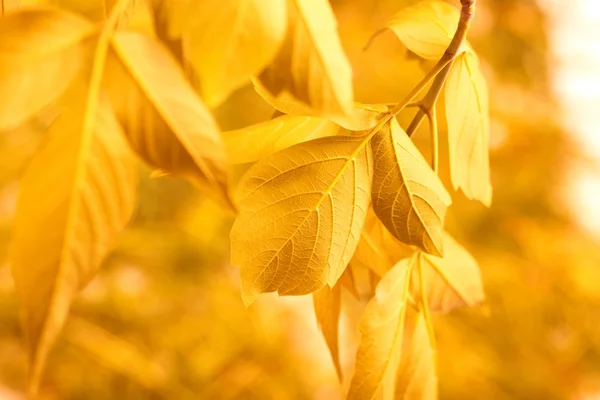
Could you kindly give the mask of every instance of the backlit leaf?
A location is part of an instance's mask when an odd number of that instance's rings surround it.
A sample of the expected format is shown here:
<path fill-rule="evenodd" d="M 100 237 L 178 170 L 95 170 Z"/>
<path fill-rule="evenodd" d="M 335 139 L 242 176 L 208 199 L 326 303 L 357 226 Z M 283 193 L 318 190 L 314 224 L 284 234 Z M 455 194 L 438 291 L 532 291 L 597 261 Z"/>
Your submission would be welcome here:
<path fill-rule="evenodd" d="M 431 345 L 431 341 L 423 313 L 407 308 L 407 313 L 405 323 L 402 356 L 395 382 L 395 396 L 391 396 L 396 399 L 413 400 L 436 400 L 438 390 L 437 385 L 438 381 L 435 361 L 436 359 L 434 350 Z M 414 273 L 413 276 L 418 274 Z"/>
<path fill-rule="evenodd" d="M 327 285 L 313 293 L 313 303 L 318 326 L 324 337 L 328 347 L 337 373 L 340 380 L 343 378 L 339 355 L 339 322 L 341 310 L 341 280 L 331 288 Z"/>
<path fill-rule="evenodd" d="M 163 17 L 168 19 L 168 32 L 171 37 L 182 38 L 185 55 L 200 77 L 200 87 L 203 99 L 212 107 L 218 105 L 233 91 L 248 82 L 251 76 L 259 74 L 275 57 L 285 39 L 287 24 L 287 0 L 186 0 L 182 1 L 162 1 L 162 9 L 167 15 Z"/>
<path fill-rule="evenodd" d="M 359 328 L 362 335 L 357 354 L 356 361 L 355 374 L 351 382 L 347 400 L 370 400 L 376 395 L 386 375 L 394 377 L 400 362 L 404 332 L 404 323 L 408 294 L 408 277 L 413 258 L 399 262 L 382 278 L 377 287 L 374 298 L 368 303 L 360 323 Z"/>
<path fill-rule="evenodd" d="M 253 162 L 263 157 L 296 144 L 317 138 L 335 135 L 339 129 L 338 125 L 326 119 L 306 116 L 282 116 L 268 121 L 241 129 L 222 133 L 229 162 L 235 164 Z"/>
<path fill-rule="evenodd" d="M 231 231 L 232 263 L 241 267 L 243 297 L 246 304 L 251 303 L 259 293 L 278 291 L 280 295 L 298 295 L 311 293 L 327 284 L 332 287 L 345 269 L 356 247 L 368 207 L 372 175 L 372 157 L 370 145 L 361 138 L 355 137 L 335 136 L 317 139 L 290 147 L 265 158 L 250 168 L 239 184 L 236 195 L 239 213 Z"/>
<path fill-rule="evenodd" d="M 372 198 L 373 209 L 378 217 L 392 234 L 403 243 L 414 245 L 431 254 L 443 255 L 442 235 L 444 218 L 447 208 L 451 203 L 451 199 L 444 186 L 407 135 L 393 118 L 372 140 L 374 159 L 374 172 Z"/>
<path fill-rule="evenodd" d="M 461 188 L 467 198 L 480 200 L 483 204 L 490 207 L 492 199 L 492 188 L 490 180 L 489 163 L 489 97 L 486 82 L 479 68 L 479 61 L 475 53 L 467 52 L 460 55 L 454 62 L 450 71 L 445 88 L 445 104 L 448 129 L 449 151 L 452 183 L 455 189 Z"/>
<path fill-rule="evenodd" d="M 384 113 L 388 112 L 388 107 L 384 105 L 370 105 L 354 102 L 350 115 L 339 116 L 337 115 L 329 115 L 326 117 L 346 129 L 353 131 L 361 131 L 373 128 L 377 123 Z M 320 117 L 323 113 L 313 109 L 297 100 L 291 95 L 285 92 L 281 93 L 277 98 L 273 97 L 262 85 L 257 79 L 254 79 L 254 87 L 257 93 L 268 103 L 277 110 L 286 114 L 301 116 L 311 116 Z"/>
<path fill-rule="evenodd" d="M 113 47 L 117 57 L 109 57 L 105 81 L 118 117 L 125 130 L 128 141 L 139 156 L 152 166 L 173 174 L 189 178 L 204 188 L 212 188 L 208 193 L 215 193 L 227 202 L 226 187 L 226 158 L 224 148 L 215 123 L 210 113 L 185 79 L 184 75 L 174 58 L 159 41 L 138 33 L 123 33 L 116 34 L 113 40 Z"/>
<path fill-rule="evenodd" d="M 444 245 L 445 253 L 443 258 L 422 253 L 418 261 L 422 263 L 426 295 L 429 308 L 433 311 L 448 312 L 458 307 L 474 307 L 483 301 L 484 297 L 483 285 L 478 264 L 470 254 L 448 234 L 444 232 Z M 416 299 L 421 299 L 420 280 L 419 274 L 413 274 L 411 285 L 411 292 Z"/>
<path fill-rule="evenodd" d="M 337 31 L 337 22 L 328 0 L 288 0 L 288 27 L 285 41 L 274 61 L 259 77 L 260 82 L 276 99 L 281 95 L 290 95 L 327 117 L 335 116 L 346 117 L 352 113 L 353 96 L 351 67 L 342 47 Z"/>
<path fill-rule="evenodd" d="M 414 248 L 398 241 L 385 227 L 382 223 L 376 216 L 371 206 L 367 213 L 365 225 L 361 233 L 362 234 L 353 257 L 353 261 L 355 261 L 370 269 L 378 275 L 382 276 L 398 262 L 403 258 L 409 257 L 415 250 Z"/>
<path fill-rule="evenodd" d="M 391 17 L 386 24 L 386 28 L 391 29 L 408 49 L 422 58 L 436 60 L 440 58 L 448 47 L 457 28 L 460 16 L 460 10 L 450 4 L 440 1 L 435 1 L 426 0 L 400 11 Z"/>
<path fill-rule="evenodd" d="M 29 343 L 31 372 L 31 384 L 36 387 L 48 352 L 64 323 L 73 297 L 91 280 L 118 233 L 126 224 L 134 210 L 135 184 L 135 161 L 108 101 L 102 101 L 97 109 L 95 124 L 92 130 L 82 128 L 86 113 L 90 112 L 84 96 L 73 96 L 47 133 L 47 141 L 33 160 L 21 181 L 11 254 L 13 277 L 23 305 L 25 333 Z"/>
<path fill-rule="evenodd" d="M 0 108 L 0 131 L 13 129 L 44 108 L 60 96 L 85 64 L 86 59 L 90 54 L 91 37 L 95 31 L 93 25 L 75 15 L 57 9 L 41 8 L 18 11 L 0 19 L 0 97 L 2 104 Z"/>

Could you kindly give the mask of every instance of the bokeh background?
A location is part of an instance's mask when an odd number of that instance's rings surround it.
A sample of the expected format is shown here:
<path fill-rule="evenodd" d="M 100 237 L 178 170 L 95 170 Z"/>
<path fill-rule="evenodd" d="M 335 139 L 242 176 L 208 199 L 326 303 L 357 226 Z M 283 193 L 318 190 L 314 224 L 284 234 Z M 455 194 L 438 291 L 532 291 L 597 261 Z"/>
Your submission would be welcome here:
<path fill-rule="evenodd" d="M 445 399 L 600 399 L 600 137 L 598 133 L 600 106 L 600 4 L 594 0 L 481 0 L 469 39 L 480 56 L 491 99 L 491 152 L 494 199 L 490 210 L 457 194 L 447 220 L 448 230 L 475 255 L 481 266 L 487 297 L 485 306 L 434 317 L 440 364 L 440 398 Z M 229 265 L 228 233 L 233 218 L 185 182 L 167 176 L 154 178 L 144 168 L 137 213 L 98 275 L 73 304 L 72 316 L 50 358 L 42 389 L 46 399 L 341 399 L 345 388 L 338 383 L 327 349 L 317 330 L 310 296 L 281 298 L 267 294 L 246 310 L 241 303 L 238 268 Z M 331 0 L 337 16 L 343 44 L 354 66 L 356 101 L 376 103 L 398 101 L 418 80 L 427 66 L 411 56 L 392 35 L 383 35 L 365 52 L 362 48 L 372 33 L 392 14 L 414 0 Z M 26 356 L 18 321 L 18 305 L 6 256 L 20 175 L 26 167 L 51 116 L 42 115 L 17 130 L 0 134 L 0 400 L 24 399 Z M 235 129 L 270 118 L 274 112 L 248 87 L 241 89 L 214 112 L 223 130 Z M 363 305 L 346 295 L 342 325 L 342 362 L 348 379 L 358 338 L 356 323 Z M 426 152 L 426 123 L 414 138 Z"/>

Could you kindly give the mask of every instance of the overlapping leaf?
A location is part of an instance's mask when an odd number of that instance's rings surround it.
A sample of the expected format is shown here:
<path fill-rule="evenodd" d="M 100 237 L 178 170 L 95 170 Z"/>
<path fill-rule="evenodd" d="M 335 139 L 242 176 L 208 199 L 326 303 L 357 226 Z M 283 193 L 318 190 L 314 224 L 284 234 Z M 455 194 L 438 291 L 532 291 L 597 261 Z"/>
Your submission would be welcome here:
<path fill-rule="evenodd" d="M 328 118 L 342 127 L 351 131 L 361 131 L 373 128 L 377 123 L 384 113 L 388 112 L 388 106 L 377 104 L 363 104 L 355 102 L 354 103 L 350 114 L 341 116 L 337 115 L 327 115 Z M 285 92 L 279 94 L 276 98 L 267 91 L 257 79 L 254 79 L 254 87 L 257 93 L 268 103 L 274 108 L 280 112 L 291 115 L 320 117 L 322 112 L 314 109 L 307 105 L 297 100 L 291 95 Z"/>
<path fill-rule="evenodd" d="M 371 206 L 367 213 L 366 221 L 358 244 L 352 260 L 370 269 L 381 277 L 398 262 L 402 259 L 410 256 L 416 250 L 412 247 L 400 242 L 390 233 L 376 216 Z"/>
<path fill-rule="evenodd" d="M 330 352 L 338 376 L 341 382 L 343 376 L 339 354 L 339 322 L 341 310 L 341 278 L 340 281 L 331 288 L 327 285 L 313 293 L 313 301 L 315 313 L 318 325 L 323 335 Z"/>
<path fill-rule="evenodd" d="M 351 382 L 347 399 L 352 400 L 370 400 L 378 393 L 385 378 L 396 376 L 402 352 L 404 332 L 404 323 L 407 305 L 410 269 L 413 258 L 401 261 L 397 264 L 382 278 L 377 287 L 375 297 L 368 303 L 361 320 L 359 328 L 362 335 L 356 358 L 355 374 Z"/>
<path fill-rule="evenodd" d="M 93 25 L 73 14 L 57 9 L 41 8 L 24 10 L 10 14 L 0 20 L 0 98 L 2 102 L 0 109 L 0 131 L 15 128 L 58 98 L 66 89 L 85 64 L 90 52 L 91 37 L 95 31 Z"/>
<path fill-rule="evenodd" d="M 98 107 L 93 127 L 89 129 L 84 126 L 87 116 L 97 108 L 89 107 L 83 94 L 70 96 L 60 115 L 47 133 L 47 142 L 33 160 L 21 181 L 11 254 L 13 277 L 23 305 L 25 332 L 30 346 L 31 384 L 34 392 L 49 350 L 65 321 L 72 298 L 93 277 L 103 258 L 109 250 L 116 235 L 125 225 L 133 212 L 135 192 L 135 162 L 108 101 L 102 101 Z"/>
<path fill-rule="evenodd" d="M 109 58 L 105 81 L 118 117 L 124 128 L 128 141 L 138 155 L 151 165 L 162 170 L 178 175 L 188 177 L 212 194 L 216 193 L 223 201 L 228 201 L 226 189 L 226 157 L 223 144 L 212 116 L 187 82 L 179 66 L 173 57 L 161 43 L 149 37 L 138 33 L 117 33 L 113 41 L 115 56 Z"/>
<path fill-rule="evenodd" d="M 253 162 L 263 157 L 296 144 L 317 138 L 335 135 L 339 131 L 339 126 L 329 120 L 321 118 L 304 116 L 282 116 L 265 122 L 237 130 L 222 133 L 229 162 L 236 164 Z"/>
<path fill-rule="evenodd" d="M 418 260 L 422 265 L 426 298 L 431 311 L 448 312 L 458 307 L 473 307 L 482 302 L 484 298 L 483 286 L 478 265 L 475 259 L 447 233 L 444 233 L 444 245 L 445 253 L 443 258 L 422 253 Z M 420 274 L 413 274 L 411 285 L 411 292 L 416 299 L 421 298 Z"/>
<path fill-rule="evenodd" d="M 276 99 L 281 95 L 291 95 L 326 117 L 336 116 L 341 117 L 349 116 L 352 112 L 353 96 L 351 67 L 342 47 L 337 31 L 337 23 L 329 2 L 325 0 L 288 0 L 288 28 L 284 43 L 273 63 L 259 77 L 260 82 Z"/>
<path fill-rule="evenodd" d="M 159 18 L 167 20 L 169 37 L 182 39 L 184 50 L 184 57 L 191 62 L 200 79 L 200 87 L 203 99 L 211 106 L 215 106 L 222 102 L 232 91 L 247 83 L 252 75 L 257 75 L 271 62 L 278 52 L 285 37 L 287 25 L 287 0 L 205 0 L 201 1 L 186 0 L 182 1 L 162 1 Z"/>
<path fill-rule="evenodd" d="M 448 47 L 457 28 L 460 16 L 460 10 L 445 2 L 426 0 L 400 11 L 391 17 L 386 24 L 386 28 L 392 30 L 404 45 L 412 52 L 425 59 L 436 60 L 440 58 Z M 469 45 L 465 44 L 463 50 Z"/>
<path fill-rule="evenodd" d="M 243 296 L 246 303 L 251 303 L 259 293 L 277 291 L 281 294 L 299 295 L 311 293 L 327 284 L 332 287 L 345 269 L 356 247 L 368 207 L 372 175 L 372 157 L 370 145 L 361 138 L 356 137 L 334 136 L 314 140 L 296 145 L 265 158 L 253 166 L 241 180 L 236 195 L 239 213 L 231 231 L 232 263 L 241 267 Z"/>
<path fill-rule="evenodd" d="M 444 218 L 447 208 L 451 203 L 451 199 L 440 180 L 430 167 L 419 151 L 399 125 L 393 118 L 372 140 L 374 156 L 374 172 L 372 198 L 373 209 L 378 217 L 392 234 L 404 243 L 417 246 L 430 254 L 443 255 L 442 231 Z"/>
<path fill-rule="evenodd" d="M 455 189 L 460 188 L 468 198 L 480 200 L 485 206 L 490 206 L 492 198 L 492 189 L 490 181 L 489 162 L 489 97 L 486 82 L 480 71 L 478 57 L 472 52 L 467 52 L 460 55 L 454 62 L 450 71 L 445 88 L 445 104 L 448 129 L 449 151 L 452 183 Z"/>
<path fill-rule="evenodd" d="M 423 313 L 408 308 L 405 323 L 402 354 L 400 364 L 398 368 L 395 383 L 394 394 L 390 398 L 410 400 L 436 400 L 438 389 L 435 351 L 432 346 L 432 338 L 430 338 L 425 319 Z"/>

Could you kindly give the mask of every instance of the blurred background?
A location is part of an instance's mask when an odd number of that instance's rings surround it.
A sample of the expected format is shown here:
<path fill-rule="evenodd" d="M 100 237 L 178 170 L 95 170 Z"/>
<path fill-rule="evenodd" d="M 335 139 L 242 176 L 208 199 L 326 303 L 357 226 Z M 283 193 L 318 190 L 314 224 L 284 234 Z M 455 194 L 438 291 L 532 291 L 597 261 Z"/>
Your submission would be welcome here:
<path fill-rule="evenodd" d="M 440 364 L 440 399 L 600 399 L 600 135 L 596 132 L 600 122 L 600 4 L 593 0 L 481 0 L 469 39 L 479 56 L 489 87 L 491 106 L 491 152 L 494 199 L 490 210 L 457 193 L 447 221 L 448 230 L 475 255 L 481 266 L 487 297 L 486 306 L 434 317 Z M 134 219 L 96 277 L 74 303 L 70 320 L 49 360 L 42 391 L 47 399 L 339 399 L 348 383 L 341 388 L 314 319 L 311 297 L 263 296 L 246 311 L 240 299 L 239 270 L 229 264 L 228 234 L 233 218 L 199 194 L 188 183 L 165 176 L 151 179 L 146 169 L 140 182 L 140 202 Z M 393 13 L 415 1 L 405 0 L 332 0 L 343 44 L 354 67 L 356 101 L 372 103 L 397 102 L 420 78 L 427 65 L 410 55 L 390 33 L 378 38 L 368 51 L 361 50 L 370 36 Z M 47 121 L 41 116 L 15 131 L 0 134 L 0 400 L 22 399 L 26 380 L 26 354 L 20 332 L 17 301 L 6 256 L 20 175 L 34 152 Z M 223 130 L 235 129 L 270 118 L 274 112 L 248 87 L 239 90 L 214 113 Z M 343 372 L 349 379 L 358 338 L 356 325 L 362 305 L 345 293 L 341 335 Z M 424 150 L 427 146 L 426 123 L 414 139 Z M 400 119 L 410 121 L 409 112 Z"/>

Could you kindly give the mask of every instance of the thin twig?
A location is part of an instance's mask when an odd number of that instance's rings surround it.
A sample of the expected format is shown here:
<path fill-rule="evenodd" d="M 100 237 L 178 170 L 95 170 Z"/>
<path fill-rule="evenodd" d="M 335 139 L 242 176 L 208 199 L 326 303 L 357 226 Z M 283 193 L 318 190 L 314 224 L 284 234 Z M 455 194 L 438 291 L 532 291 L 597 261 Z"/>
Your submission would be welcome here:
<path fill-rule="evenodd" d="M 420 125 L 424 117 L 427 116 L 429 121 L 430 130 L 432 137 L 432 166 L 435 172 L 438 173 L 439 142 L 437 128 L 437 123 L 435 107 L 453 63 L 465 40 L 470 24 L 475 12 L 475 6 L 476 0 L 461 0 L 461 13 L 457 29 L 448 47 L 436 65 L 444 63 L 444 68 L 436 76 L 430 88 L 423 98 L 414 104 L 419 110 L 411 122 L 406 132 L 409 137 L 413 134 Z"/>

